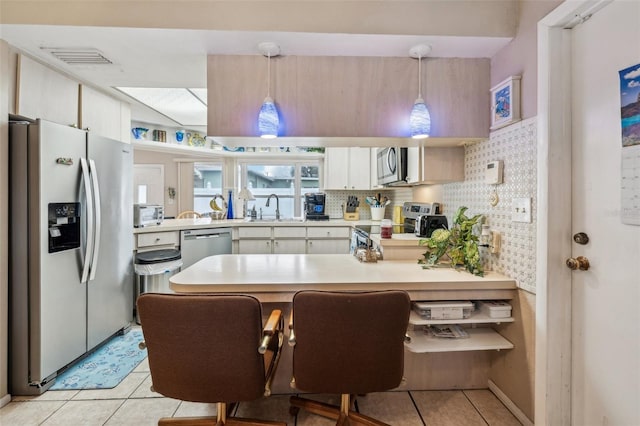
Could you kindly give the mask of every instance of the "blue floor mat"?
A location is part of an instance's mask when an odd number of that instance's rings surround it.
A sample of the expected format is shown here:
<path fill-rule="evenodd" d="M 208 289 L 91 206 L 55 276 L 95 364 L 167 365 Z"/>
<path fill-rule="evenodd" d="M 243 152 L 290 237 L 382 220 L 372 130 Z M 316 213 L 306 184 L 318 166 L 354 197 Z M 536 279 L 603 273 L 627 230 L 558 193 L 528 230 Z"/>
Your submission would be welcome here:
<path fill-rule="evenodd" d="M 147 351 L 139 349 L 138 345 L 143 339 L 142 330 L 134 329 L 124 335 L 114 337 L 89 356 L 79 361 L 62 374 L 56 378 L 55 382 L 49 390 L 109 389 L 118 385 L 147 355 Z"/>

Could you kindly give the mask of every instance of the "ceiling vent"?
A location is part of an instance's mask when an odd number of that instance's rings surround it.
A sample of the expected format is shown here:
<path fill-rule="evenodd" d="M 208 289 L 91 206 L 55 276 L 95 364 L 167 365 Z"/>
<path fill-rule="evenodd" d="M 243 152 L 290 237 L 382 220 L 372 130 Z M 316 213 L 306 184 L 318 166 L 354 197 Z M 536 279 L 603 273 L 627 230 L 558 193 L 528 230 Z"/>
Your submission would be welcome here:
<path fill-rule="evenodd" d="M 101 52 L 94 48 L 53 48 L 43 47 L 40 49 L 50 52 L 53 56 L 69 65 L 109 65 L 114 63 Z"/>

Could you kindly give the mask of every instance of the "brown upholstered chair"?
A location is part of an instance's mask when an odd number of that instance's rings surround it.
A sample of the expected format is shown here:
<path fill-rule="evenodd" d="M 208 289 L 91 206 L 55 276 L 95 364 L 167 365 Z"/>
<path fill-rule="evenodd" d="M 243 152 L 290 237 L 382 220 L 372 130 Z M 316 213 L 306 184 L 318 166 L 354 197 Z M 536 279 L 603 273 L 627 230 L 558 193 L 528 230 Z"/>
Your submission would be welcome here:
<path fill-rule="evenodd" d="M 283 340 L 283 320 L 280 310 L 273 311 L 263 330 L 261 306 L 258 300 L 251 296 L 240 295 L 182 294 L 166 294 L 144 293 L 136 301 L 147 350 L 153 390 L 167 397 L 194 402 L 217 403 L 217 417 L 189 418 L 161 418 L 157 424 L 235 425 L 239 424 L 262 425 L 287 425 L 282 422 L 227 418 L 227 404 L 253 400 L 270 393 L 269 386 L 278 361 Z"/>
<path fill-rule="evenodd" d="M 386 425 L 379 421 L 350 410 L 350 395 L 384 391 L 397 387 L 401 382 L 403 375 L 404 353 L 404 343 L 410 311 L 410 299 L 405 291 L 343 292 L 300 291 L 294 295 L 290 325 L 289 345 L 294 345 L 292 386 L 299 390 L 314 393 L 342 394 L 341 408 L 295 396 L 290 398 L 293 414 L 300 408 L 336 420 L 338 425 L 349 424 Z"/>

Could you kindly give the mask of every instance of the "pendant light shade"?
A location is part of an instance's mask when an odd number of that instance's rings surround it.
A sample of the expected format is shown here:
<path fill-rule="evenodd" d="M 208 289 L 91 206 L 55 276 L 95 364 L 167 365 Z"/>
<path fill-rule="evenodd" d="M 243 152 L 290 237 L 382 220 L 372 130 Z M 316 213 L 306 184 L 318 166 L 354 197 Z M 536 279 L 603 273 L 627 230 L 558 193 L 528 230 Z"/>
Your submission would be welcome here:
<path fill-rule="evenodd" d="M 263 102 L 258 115 L 258 128 L 260 137 L 270 139 L 277 138 L 280 122 L 277 108 L 273 100 L 270 95 L 270 60 L 272 56 L 278 56 L 280 51 L 279 47 L 274 43 L 269 42 L 259 43 L 258 49 L 268 58 L 267 89 L 267 95 Z"/>
<path fill-rule="evenodd" d="M 425 138 L 429 137 L 431 128 L 431 119 L 430 114 L 421 96 L 415 102 L 410 115 L 410 121 L 411 137 L 417 139 Z"/>
<path fill-rule="evenodd" d="M 431 129 L 431 119 L 429 111 L 422 97 L 421 90 L 421 82 L 422 78 L 421 71 L 421 59 L 426 56 L 431 51 L 431 47 L 423 44 L 424 45 L 417 45 L 410 49 L 410 56 L 418 59 L 418 96 L 415 102 L 410 115 L 410 133 L 412 138 L 417 139 L 429 138 Z"/>
<path fill-rule="evenodd" d="M 269 139 L 278 137 L 279 119 L 277 108 L 271 97 L 267 96 L 264 101 L 260 109 L 258 119 L 258 125 L 260 137 Z"/>

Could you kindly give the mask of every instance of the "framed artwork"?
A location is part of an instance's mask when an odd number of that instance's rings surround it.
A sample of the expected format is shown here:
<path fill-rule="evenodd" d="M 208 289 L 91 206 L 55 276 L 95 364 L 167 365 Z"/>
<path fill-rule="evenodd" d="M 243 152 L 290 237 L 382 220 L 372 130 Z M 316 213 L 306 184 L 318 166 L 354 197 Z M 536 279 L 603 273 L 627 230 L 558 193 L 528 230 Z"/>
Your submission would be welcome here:
<path fill-rule="evenodd" d="M 511 76 L 506 79 L 491 89 L 491 130 L 495 130 L 513 123 L 520 120 L 520 76 Z"/>

